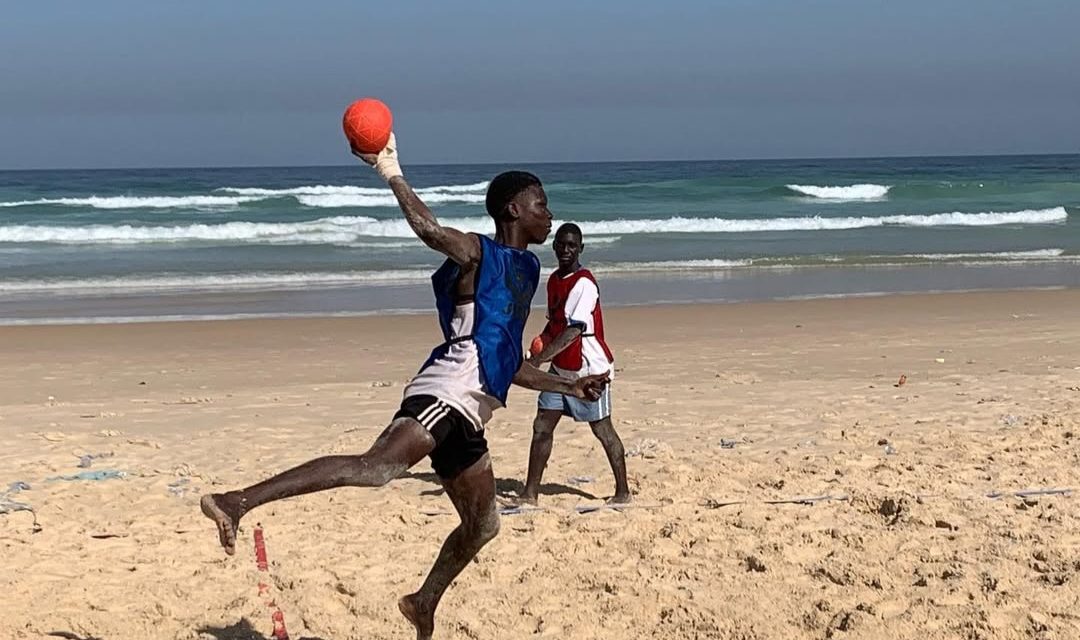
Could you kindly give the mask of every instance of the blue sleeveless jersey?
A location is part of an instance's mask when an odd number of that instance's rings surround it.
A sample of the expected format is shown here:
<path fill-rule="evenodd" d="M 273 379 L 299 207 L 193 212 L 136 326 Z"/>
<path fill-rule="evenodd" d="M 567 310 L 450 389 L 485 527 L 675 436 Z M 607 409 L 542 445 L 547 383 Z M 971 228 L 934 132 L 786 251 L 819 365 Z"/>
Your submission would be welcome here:
<path fill-rule="evenodd" d="M 516 249 L 497 243 L 483 235 L 479 235 L 482 254 L 475 281 L 474 325 L 471 337 L 477 347 L 484 391 L 505 405 L 507 394 L 513 378 L 523 361 L 523 335 L 532 300 L 538 285 L 540 273 L 540 260 L 530 251 Z M 448 259 L 431 277 L 435 295 L 440 324 L 446 342 L 435 348 L 421 370 L 448 352 L 451 337 L 451 322 L 456 302 L 456 287 L 461 271 L 460 265 Z"/>

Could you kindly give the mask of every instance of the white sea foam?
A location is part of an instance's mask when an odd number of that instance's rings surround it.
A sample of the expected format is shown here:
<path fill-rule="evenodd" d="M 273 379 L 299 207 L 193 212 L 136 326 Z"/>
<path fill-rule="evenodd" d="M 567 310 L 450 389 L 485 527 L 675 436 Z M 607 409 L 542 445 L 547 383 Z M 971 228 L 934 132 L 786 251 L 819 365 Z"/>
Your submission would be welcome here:
<path fill-rule="evenodd" d="M 423 243 L 417 238 L 410 240 L 399 240 L 384 241 L 362 240 L 348 243 L 347 247 L 358 248 L 383 249 L 410 248 L 417 248 L 424 247 Z M 621 240 L 621 236 L 596 236 L 587 238 L 587 246 L 606 245 L 615 244 Z M 545 246 L 550 246 L 553 240 L 554 233 L 547 238 Z"/>
<path fill-rule="evenodd" d="M 1052 259 L 1064 256 L 1064 249 L 1056 248 L 1025 251 L 954 253 L 932 253 L 912 254 L 903 257 L 909 257 L 934 261 L 973 260 L 1035 261 Z"/>
<path fill-rule="evenodd" d="M 216 190 L 240 195 L 255 196 L 269 196 L 320 195 L 392 195 L 391 190 L 386 188 L 363 187 L 348 185 L 311 185 L 298 187 L 281 189 L 275 189 L 248 187 L 223 187 Z M 489 183 L 485 181 L 476 183 L 459 185 L 446 185 L 416 188 L 415 191 L 419 194 L 444 193 L 484 193 Z"/>
<path fill-rule="evenodd" d="M 604 265 L 590 266 L 590 270 L 597 273 L 620 273 L 640 271 L 679 271 L 718 270 L 751 266 L 753 260 L 749 259 L 728 260 L 724 259 L 701 259 L 693 260 L 658 261 L 613 263 Z"/>
<path fill-rule="evenodd" d="M 587 238 L 586 244 L 590 246 L 614 244 L 618 242 L 622 239 L 621 236 L 614 235 L 612 236 L 593 236 Z M 548 245 L 553 241 L 554 232 L 548 239 Z"/>
<path fill-rule="evenodd" d="M 847 186 L 823 186 L 790 184 L 785 187 L 799 194 L 815 198 L 839 201 L 855 201 L 878 200 L 885 198 L 892 186 L 873 184 L 859 184 Z"/>
<path fill-rule="evenodd" d="M 912 226 L 925 227 L 948 226 L 987 226 L 1013 224 L 1042 224 L 1062 222 L 1069 216 L 1063 206 L 1047 209 L 1006 212 L 922 214 L 879 216 L 841 217 L 808 217 L 741 219 L 676 217 L 665 219 L 620 220 L 579 223 L 585 233 L 620 234 L 674 233 L 733 233 L 783 231 L 824 231 L 886 226 Z"/>
<path fill-rule="evenodd" d="M 227 187 L 215 190 L 218 194 L 212 195 L 154 196 L 100 196 L 49 198 L 0 202 L 0 208 L 43 206 L 85 207 L 99 209 L 210 209 L 231 208 L 242 204 L 277 198 L 292 197 L 305 206 L 324 208 L 349 207 L 394 207 L 398 204 L 390 189 L 358 186 L 313 185 L 284 189 L 250 188 Z M 415 189 L 427 202 L 433 204 L 454 202 L 472 204 L 484 202 L 487 181 L 471 184 L 434 186 Z"/>
<path fill-rule="evenodd" d="M 427 281 L 431 274 L 431 269 L 398 269 L 380 271 L 268 273 L 198 275 L 174 275 L 22 280 L 16 281 L 0 281 L 0 294 L 39 293 L 76 294 L 74 293 L 159 291 L 180 290 L 186 291 L 247 290 L 271 289 L 275 290 L 302 289 L 314 286 L 328 287 L 358 284 L 389 284 Z"/>
<path fill-rule="evenodd" d="M 364 237 L 413 238 L 414 234 L 407 222 L 399 218 L 380 220 L 363 216 L 335 216 L 311 221 L 282 223 L 238 222 L 168 226 L 105 225 L 68 226 L 20 225 L 0 226 L 0 243 L 121 244 L 199 242 L 317 244 L 341 244 L 360 241 Z M 579 223 L 585 234 L 606 236 L 665 233 L 736 233 L 782 231 L 823 231 L 885 226 L 978 226 L 1056 223 L 1066 221 L 1068 214 L 1063 206 L 1050 209 L 977 213 L 954 213 L 852 217 L 825 217 L 742 219 L 673 217 L 665 219 L 614 220 Z M 466 232 L 490 233 L 494 231 L 493 220 L 485 217 L 444 218 L 442 222 Z"/>
<path fill-rule="evenodd" d="M 894 254 L 848 255 L 772 256 L 752 259 L 754 267 L 772 268 L 813 267 L 828 265 L 908 266 L 921 263 L 950 262 L 965 265 L 981 265 L 1002 263 L 1057 262 L 1080 262 L 1080 255 L 1066 255 L 1065 250 L 1058 247 L 1023 251 Z"/>
<path fill-rule="evenodd" d="M 297 195 L 293 196 L 301 205 L 318 208 L 369 207 L 396 207 L 398 203 L 395 196 L 389 192 L 384 195 L 354 194 Z M 469 204 L 484 203 L 485 195 L 460 192 L 437 193 L 421 194 L 423 201 L 428 204 L 455 203 L 465 203 Z"/>
<path fill-rule="evenodd" d="M 86 207 L 101 209 L 124 209 L 147 208 L 155 209 L 174 208 L 229 208 L 262 199 L 256 196 L 222 196 L 196 195 L 194 196 L 95 196 L 76 198 L 46 198 L 31 200 L 0 202 L 0 208 L 49 205 L 59 206 Z"/>
<path fill-rule="evenodd" d="M 356 239 L 364 225 L 377 223 L 374 219 L 365 217 L 334 217 L 307 222 L 281 223 L 231 222 L 217 224 L 201 224 L 169 226 L 102 225 L 72 226 L 48 226 L 22 225 L 0 226 L 0 242 L 12 242 L 23 243 L 40 242 L 64 244 L 123 244 L 201 242 L 267 243 L 306 243 L 317 244 L 347 242 Z"/>
<path fill-rule="evenodd" d="M 988 264 L 1000 262 L 1079 261 L 1080 256 L 1066 256 L 1064 249 L 1057 248 L 1023 251 L 954 253 L 928 254 L 871 255 L 846 258 L 842 256 L 776 256 L 740 259 L 708 259 L 641 262 L 628 262 L 596 265 L 589 268 L 596 273 L 621 273 L 639 271 L 711 271 L 749 267 L 769 269 L 818 266 L 841 263 L 872 265 L 876 266 L 907 265 L 915 263 L 945 261 L 967 264 Z"/>

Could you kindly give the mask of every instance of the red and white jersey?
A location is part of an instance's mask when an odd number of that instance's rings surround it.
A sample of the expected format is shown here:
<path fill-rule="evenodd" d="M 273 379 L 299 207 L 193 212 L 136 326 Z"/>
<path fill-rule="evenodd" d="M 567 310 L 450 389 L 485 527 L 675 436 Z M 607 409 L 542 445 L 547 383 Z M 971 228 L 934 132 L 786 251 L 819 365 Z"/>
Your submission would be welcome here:
<path fill-rule="evenodd" d="M 604 339 L 604 327 L 598 287 L 594 277 L 587 269 L 582 268 L 571 274 L 562 277 L 556 272 L 551 274 L 547 284 L 548 304 L 548 323 L 544 330 L 545 342 L 549 342 L 570 326 L 582 327 L 583 334 L 554 358 L 552 363 L 557 373 L 570 377 L 608 373 L 613 373 L 613 356 Z"/>

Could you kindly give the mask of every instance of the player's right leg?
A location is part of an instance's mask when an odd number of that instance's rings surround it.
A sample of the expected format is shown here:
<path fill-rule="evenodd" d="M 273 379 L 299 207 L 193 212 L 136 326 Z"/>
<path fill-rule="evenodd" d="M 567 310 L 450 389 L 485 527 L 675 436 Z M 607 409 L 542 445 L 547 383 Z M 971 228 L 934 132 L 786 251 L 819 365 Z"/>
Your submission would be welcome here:
<path fill-rule="evenodd" d="M 461 519 L 461 523 L 447 537 L 433 566 L 423 585 L 416 593 L 403 597 L 399 602 L 399 609 L 417 630 L 417 640 L 430 640 L 433 632 L 435 611 L 446 589 L 482 548 L 499 533 L 499 516 L 495 500 L 495 485 L 489 454 L 485 454 L 463 471 L 450 478 L 442 478 L 442 483 Z"/>

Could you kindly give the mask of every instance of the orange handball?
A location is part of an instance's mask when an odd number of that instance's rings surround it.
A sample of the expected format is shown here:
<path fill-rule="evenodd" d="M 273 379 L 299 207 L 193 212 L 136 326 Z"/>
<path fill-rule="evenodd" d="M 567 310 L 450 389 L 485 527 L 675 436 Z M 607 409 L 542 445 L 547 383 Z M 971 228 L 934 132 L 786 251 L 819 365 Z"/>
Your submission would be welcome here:
<path fill-rule="evenodd" d="M 352 103 L 346 110 L 343 117 L 343 126 L 344 132 L 352 148 L 362 153 L 377 154 L 385 148 L 389 140 L 392 130 L 392 114 L 389 108 L 382 102 L 374 98 L 363 98 Z"/>
<path fill-rule="evenodd" d="M 531 356 L 537 355 L 543 350 L 546 345 L 542 335 L 537 335 L 533 340 L 530 346 L 529 352 Z"/>

